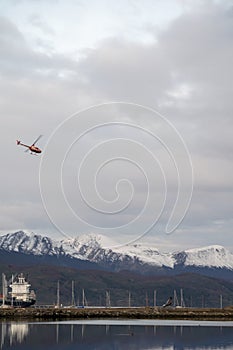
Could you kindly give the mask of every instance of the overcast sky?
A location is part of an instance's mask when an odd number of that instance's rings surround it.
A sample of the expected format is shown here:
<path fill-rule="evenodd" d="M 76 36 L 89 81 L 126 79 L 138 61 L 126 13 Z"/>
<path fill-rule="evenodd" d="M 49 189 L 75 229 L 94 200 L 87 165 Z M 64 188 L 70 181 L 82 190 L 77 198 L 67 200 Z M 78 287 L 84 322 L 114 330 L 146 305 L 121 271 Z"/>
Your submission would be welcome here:
<path fill-rule="evenodd" d="M 0 0 L 0 78 L 1 137 L 0 230 L 1 234 L 22 229 L 56 238 L 73 237 L 91 232 L 104 234 L 122 244 L 138 239 L 141 243 L 151 244 L 166 251 L 217 244 L 223 245 L 233 250 L 233 162 L 233 115 L 232 89 L 233 85 L 233 1 L 149 0 L 144 1 L 80 0 L 39 0 Z M 40 156 L 33 156 L 15 143 L 16 138 L 29 145 L 42 133 L 38 146 L 44 150 Z"/>

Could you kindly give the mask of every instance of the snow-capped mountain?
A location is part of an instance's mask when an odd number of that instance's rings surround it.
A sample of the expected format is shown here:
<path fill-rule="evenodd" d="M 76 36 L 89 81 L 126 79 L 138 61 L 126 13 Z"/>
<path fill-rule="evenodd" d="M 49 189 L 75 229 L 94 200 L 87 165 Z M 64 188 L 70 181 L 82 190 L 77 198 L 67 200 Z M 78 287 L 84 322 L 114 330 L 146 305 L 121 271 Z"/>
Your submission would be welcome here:
<path fill-rule="evenodd" d="M 121 246 L 116 246 L 115 242 L 111 241 L 102 235 L 87 234 L 76 238 L 77 239 L 65 240 L 61 241 L 62 247 L 66 252 L 72 256 L 98 263 L 106 267 L 109 265 L 118 269 L 136 269 L 138 265 L 148 264 L 152 266 L 163 267 L 161 266 L 172 268 L 174 264 L 173 263 L 172 255 L 168 254 L 160 253 L 157 249 L 137 244 Z M 103 248 L 107 246 L 115 247 L 113 248 Z"/>
<path fill-rule="evenodd" d="M 22 231 L 17 232 L 0 236 L 0 251 L 13 252 L 36 256 L 46 256 L 63 258 L 70 259 L 74 262 L 76 259 L 98 264 L 100 267 L 116 271 L 123 270 L 130 270 L 145 273 L 152 273 L 156 272 L 167 273 L 172 273 L 178 271 L 183 271 L 186 269 L 200 269 L 202 268 L 228 270 L 233 272 L 233 254 L 221 246 L 214 245 L 207 247 L 187 250 L 175 253 L 163 253 L 153 247 L 140 244 L 134 244 L 122 246 L 117 246 L 106 237 L 102 235 L 90 234 L 80 236 L 73 239 L 65 239 L 57 241 L 50 238 L 32 233 L 28 234 Z M 105 248 L 110 246 L 113 248 Z"/>
<path fill-rule="evenodd" d="M 7 251 L 11 251 L 28 254 L 39 255 L 44 255 L 46 254 L 51 255 L 55 255 L 66 254 L 62 249 L 61 244 L 59 247 L 59 242 L 54 241 L 50 238 L 35 234 L 28 234 L 22 231 L 17 232 L 0 236 L 0 249 Z"/>
<path fill-rule="evenodd" d="M 184 250 L 183 255 L 183 262 L 185 266 L 191 266 L 215 268 L 224 268 L 233 270 L 233 254 L 227 250 L 223 247 L 218 245 L 211 245 L 213 246 L 201 247 L 203 248 Z M 179 253 L 179 260 L 183 254 Z M 176 258 L 177 262 L 179 261 L 177 255 L 177 253 Z"/>

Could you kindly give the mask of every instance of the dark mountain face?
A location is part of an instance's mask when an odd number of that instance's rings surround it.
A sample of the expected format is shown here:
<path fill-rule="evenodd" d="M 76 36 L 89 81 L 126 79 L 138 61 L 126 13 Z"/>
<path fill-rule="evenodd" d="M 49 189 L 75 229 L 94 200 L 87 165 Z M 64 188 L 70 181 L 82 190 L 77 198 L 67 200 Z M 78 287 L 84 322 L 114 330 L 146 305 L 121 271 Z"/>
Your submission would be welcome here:
<path fill-rule="evenodd" d="M 56 304 L 57 296 L 57 281 L 59 281 L 60 289 L 60 302 L 64 305 L 71 305 L 72 295 L 72 281 L 74 281 L 75 290 L 74 292 L 76 305 L 82 305 L 83 295 L 83 290 L 85 294 L 85 305 L 92 306 L 106 306 L 110 302 L 111 306 L 129 306 L 129 294 L 131 306 L 154 306 L 155 290 L 156 292 L 156 305 L 162 306 L 170 296 L 174 297 L 176 294 L 176 305 L 180 305 L 181 299 L 181 288 L 185 306 L 208 307 L 219 307 L 220 297 L 222 294 L 223 306 L 228 306 L 232 304 L 233 296 L 233 282 L 192 273 L 182 273 L 171 276 L 152 276 L 144 275 L 130 271 L 124 271 L 114 272 L 95 269 L 93 265 L 75 265 L 75 267 L 66 266 L 54 263 L 53 258 L 45 259 L 38 257 L 17 253 L 9 253 L 0 251 L 0 273 L 4 272 L 7 277 L 8 281 L 11 281 L 11 276 L 21 272 L 26 276 L 36 293 L 38 305 L 52 305 Z M 108 302 L 106 298 L 108 294 Z"/>

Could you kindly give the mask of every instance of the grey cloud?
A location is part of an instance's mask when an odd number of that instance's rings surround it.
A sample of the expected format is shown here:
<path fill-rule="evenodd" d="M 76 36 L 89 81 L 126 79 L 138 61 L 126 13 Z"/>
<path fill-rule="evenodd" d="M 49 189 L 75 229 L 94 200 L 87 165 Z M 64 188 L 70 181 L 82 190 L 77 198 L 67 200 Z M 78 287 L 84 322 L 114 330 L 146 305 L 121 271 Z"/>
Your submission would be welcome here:
<path fill-rule="evenodd" d="M 31 24 L 37 28 L 39 28 L 43 33 L 47 35 L 51 35 L 53 36 L 55 34 L 53 29 L 37 14 L 35 13 L 29 16 L 28 20 Z"/>
<path fill-rule="evenodd" d="M 202 242 L 216 243 L 220 229 L 226 234 L 226 240 L 229 244 L 232 201 L 232 175 L 233 171 L 232 162 L 233 145 L 232 140 L 232 83 L 233 79 L 232 58 L 233 49 L 232 42 L 233 32 L 232 9 L 223 2 L 218 4 L 209 1 L 210 7 L 201 6 L 198 10 L 185 13 L 171 23 L 170 27 L 160 32 L 150 29 L 156 40 L 154 44 L 144 45 L 114 38 L 103 41 L 96 49 L 85 51 L 79 61 L 53 52 L 49 55 L 35 51 L 30 47 L 17 27 L 5 18 L 0 19 L 0 68 L 3 79 L 0 84 L 3 91 L 2 95 L 5 127 L 6 132 L 2 139 L 9 147 L 6 159 L 5 150 L 1 149 L 1 155 L 5 184 L 9 173 L 9 183 L 5 186 L 2 207 L 6 215 L 13 210 L 10 204 L 14 197 L 22 198 L 22 204 L 15 200 L 16 207 L 20 208 L 20 214 L 32 229 L 41 227 L 45 229 L 47 221 L 38 193 L 33 191 L 33 186 L 37 186 L 37 179 L 32 177 L 38 170 L 28 158 L 24 159 L 22 154 L 15 156 L 19 150 L 9 144 L 15 140 L 15 133 L 29 139 L 41 133 L 49 135 L 54 128 L 71 113 L 84 106 L 88 106 L 94 103 L 112 100 L 121 100 L 144 104 L 159 110 L 163 114 L 176 126 L 186 142 L 190 150 L 194 166 L 195 184 L 193 201 L 187 216 L 176 234 L 170 238 L 170 244 L 175 244 L 176 239 L 183 245 L 191 244 L 188 233 L 196 237 L 193 244 L 197 244 L 199 236 Z M 17 208 L 12 216 L 12 227 L 21 223 Z M 96 136 L 98 140 L 107 135 L 103 133 Z M 182 86 L 189 91 L 182 95 Z M 216 223 L 218 219 L 222 220 L 221 228 Z M 134 116 L 128 115 L 132 122 Z M 20 170 L 17 175 L 15 168 Z M 206 235 L 202 235 L 204 229 Z M 29 180 L 25 181 L 27 175 Z"/>
<path fill-rule="evenodd" d="M 26 78 L 31 78 L 34 74 L 36 79 L 42 79 L 46 76 L 56 77 L 60 78 L 58 74 L 66 76 L 71 72 L 75 72 L 77 65 L 75 61 L 61 54 L 55 54 L 57 53 L 50 54 L 37 52 L 30 47 L 22 34 L 13 23 L 4 17 L 0 17 L 0 69 L 1 75 L 10 77 L 19 78 L 21 77 Z"/>

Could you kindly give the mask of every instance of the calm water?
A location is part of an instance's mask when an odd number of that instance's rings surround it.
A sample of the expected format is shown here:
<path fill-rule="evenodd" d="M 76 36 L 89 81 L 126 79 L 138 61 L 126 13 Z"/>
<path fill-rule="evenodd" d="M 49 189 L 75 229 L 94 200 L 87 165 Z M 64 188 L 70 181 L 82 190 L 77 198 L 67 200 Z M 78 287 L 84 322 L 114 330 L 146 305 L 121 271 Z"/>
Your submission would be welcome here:
<path fill-rule="evenodd" d="M 0 323 L 0 329 L 1 349 L 20 349 L 29 350 L 36 349 L 50 350 L 57 349 L 61 350 L 68 349 L 105 350 L 169 349 L 229 349 L 233 349 L 233 322 L 201 322 L 179 321 L 148 321 L 144 320 L 126 321 L 100 321 L 82 321 L 35 323 L 10 322 L 4 323 Z"/>

